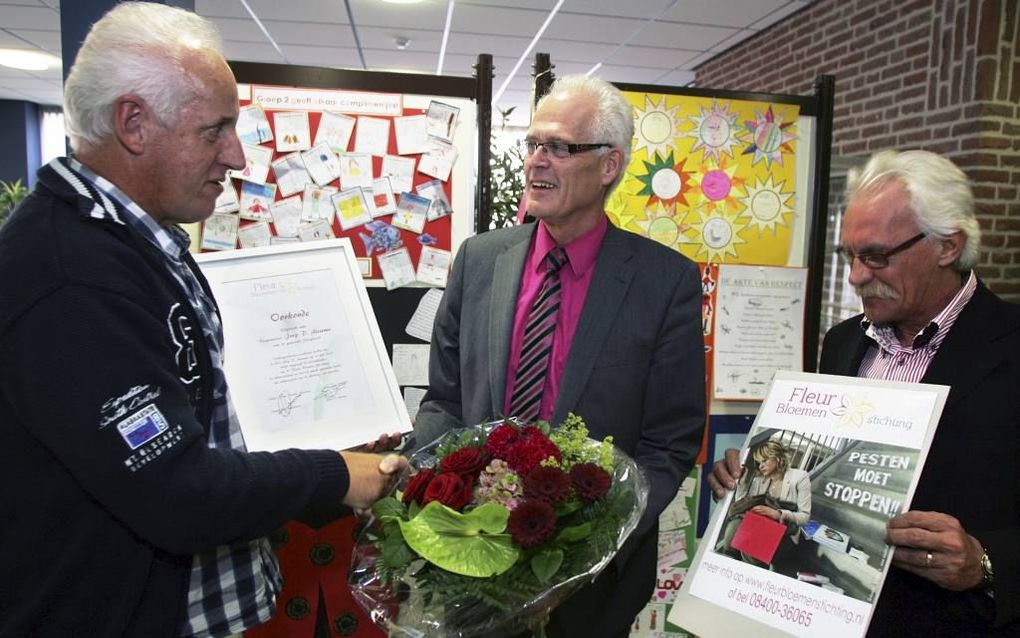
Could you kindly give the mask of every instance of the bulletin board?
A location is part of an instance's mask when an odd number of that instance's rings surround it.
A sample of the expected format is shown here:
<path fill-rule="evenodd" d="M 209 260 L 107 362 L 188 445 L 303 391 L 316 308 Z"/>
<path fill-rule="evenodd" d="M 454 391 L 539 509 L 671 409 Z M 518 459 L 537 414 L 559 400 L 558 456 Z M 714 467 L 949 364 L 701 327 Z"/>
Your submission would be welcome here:
<path fill-rule="evenodd" d="M 195 245 L 202 250 L 223 250 L 342 237 L 351 239 L 366 286 L 386 288 L 444 286 L 446 274 L 459 243 L 475 232 L 481 179 L 488 180 L 489 103 L 479 108 L 479 97 L 491 93 L 491 72 L 475 78 L 350 71 L 309 67 L 233 62 L 241 110 L 238 129 L 245 150 L 246 168 L 231 172 L 213 216 L 198 230 Z M 479 65 L 491 67 L 489 56 L 480 56 Z"/>

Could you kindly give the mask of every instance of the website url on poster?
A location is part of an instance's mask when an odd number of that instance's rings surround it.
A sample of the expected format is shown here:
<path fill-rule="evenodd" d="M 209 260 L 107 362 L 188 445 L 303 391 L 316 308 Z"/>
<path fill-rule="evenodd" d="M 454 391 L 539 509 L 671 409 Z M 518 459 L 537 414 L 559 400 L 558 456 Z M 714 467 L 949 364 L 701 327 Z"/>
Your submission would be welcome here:
<path fill-rule="evenodd" d="M 704 567 L 727 579 L 751 587 L 750 592 L 738 586 L 729 590 L 728 597 L 735 600 L 805 627 L 810 627 L 812 620 L 812 610 L 837 618 L 849 625 L 861 625 L 864 621 L 863 614 L 848 609 L 839 604 L 804 594 L 787 587 L 740 573 L 728 567 L 724 568 L 705 562 Z M 802 607 L 788 604 L 793 603 Z"/>

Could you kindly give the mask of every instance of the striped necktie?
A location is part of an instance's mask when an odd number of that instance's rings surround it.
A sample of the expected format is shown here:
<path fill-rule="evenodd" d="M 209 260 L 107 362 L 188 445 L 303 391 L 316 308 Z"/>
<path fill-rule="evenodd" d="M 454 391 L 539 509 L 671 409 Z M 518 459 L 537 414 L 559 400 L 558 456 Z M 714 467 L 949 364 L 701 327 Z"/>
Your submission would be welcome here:
<path fill-rule="evenodd" d="M 568 259 L 563 247 L 554 247 L 546 256 L 546 273 L 537 297 L 527 317 L 513 389 L 510 416 L 515 416 L 522 422 L 532 422 L 538 417 L 549 363 L 551 357 L 553 336 L 556 324 L 556 319 L 561 299 L 561 286 L 559 272 Z"/>

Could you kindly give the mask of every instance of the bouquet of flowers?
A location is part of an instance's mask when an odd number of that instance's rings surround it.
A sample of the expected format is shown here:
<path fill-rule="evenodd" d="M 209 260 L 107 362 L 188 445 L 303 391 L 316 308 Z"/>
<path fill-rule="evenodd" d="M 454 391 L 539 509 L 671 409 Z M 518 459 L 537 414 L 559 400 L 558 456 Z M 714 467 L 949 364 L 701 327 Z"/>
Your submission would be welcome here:
<path fill-rule="evenodd" d="M 554 607 L 600 573 L 636 526 L 647 502 L 648 482 L 633 460 L 612 445 L 611 436 L 600 443 L 589 438 L 583 419 L 573 415 L 552 432 L 547 423 L 521 425 L 507 421 L 452 431 L 410 456 L 411 475 L 400 480 L 393 495 L 380 500 L 355 546 L 350 577 L 351 591 L 375 622 L 393 635 L 469 637 L 503 635 L 541 627 Z"/>

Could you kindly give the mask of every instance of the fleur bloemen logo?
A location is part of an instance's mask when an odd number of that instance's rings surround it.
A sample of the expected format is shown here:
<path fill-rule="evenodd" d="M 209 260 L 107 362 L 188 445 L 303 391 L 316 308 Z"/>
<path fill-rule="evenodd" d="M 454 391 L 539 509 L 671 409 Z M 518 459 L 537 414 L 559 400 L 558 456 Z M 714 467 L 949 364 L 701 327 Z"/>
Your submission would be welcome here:
<path fill-rule="evenodd" d="M 874 406 L 862 395 L 848 395 L 844 394 L 839 397 L 839 405 L 831 409 L 831 413 L 837 417 L 837 425 L 844 427 L 851 427 L 858 428 L 862 427 L 867 416 L 874 411 Z"/>

